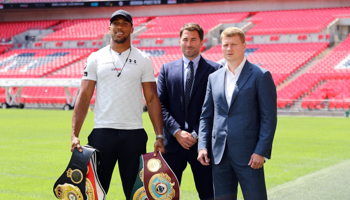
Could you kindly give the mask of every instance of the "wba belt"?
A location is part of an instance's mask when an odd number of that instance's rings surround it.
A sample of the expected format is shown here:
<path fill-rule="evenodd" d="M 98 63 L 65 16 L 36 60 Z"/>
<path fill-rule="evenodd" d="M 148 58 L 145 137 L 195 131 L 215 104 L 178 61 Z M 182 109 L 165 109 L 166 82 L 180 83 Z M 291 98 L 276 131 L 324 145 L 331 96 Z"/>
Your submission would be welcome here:
<path fill-rule="evenodd" d="M 179 184 L 177 178 L 171 169 L 163 158 L 160 152 L 158 152 L 156 157 L 154 157 L 153 153 L 154 152 L 140 155 L 140 161 L 139 172 L 135 182 L 134 187 L 132 191 L 131 200 L 153 200 L 157 199 L 162 200 L 180 200 L 180 193 Z"/>
<path fill-rule="evenodd" d="M 74 148 L 71 159 L 65 171 L 59 178 L 54 185 L 53 190 L 54 194 L 58 199 L 67 200 L 104 200 L 106 195 L 106 194 L 100 183 L 97 173 L 97 150 L 89 146 L 82 146 L 83 151 L 79 152 L 77 148 Z"/>

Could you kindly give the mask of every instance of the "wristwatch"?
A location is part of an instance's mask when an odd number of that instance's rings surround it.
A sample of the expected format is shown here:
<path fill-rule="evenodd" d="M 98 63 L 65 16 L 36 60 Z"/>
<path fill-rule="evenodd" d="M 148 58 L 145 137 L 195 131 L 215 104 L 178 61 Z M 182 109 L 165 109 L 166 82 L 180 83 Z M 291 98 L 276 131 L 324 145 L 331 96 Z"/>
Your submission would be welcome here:
<path fill-rule="evenodd" d="M 164 139 L 164 136 L 162 135 L 156 135 L 156 139 L 160 138 Z"/>
<path fill-rule="evenodd" d="M 198 136 L 196 132 L 194 130 L 192 133 L 193 138 L 198 139 Z"/>

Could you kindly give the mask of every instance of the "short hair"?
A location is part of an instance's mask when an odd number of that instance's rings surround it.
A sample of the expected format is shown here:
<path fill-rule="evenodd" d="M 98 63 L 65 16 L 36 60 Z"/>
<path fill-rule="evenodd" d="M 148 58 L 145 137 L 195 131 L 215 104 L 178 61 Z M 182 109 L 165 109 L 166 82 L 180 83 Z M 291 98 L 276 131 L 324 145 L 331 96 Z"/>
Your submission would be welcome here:
<path fill-rule="evenodd" d="M 202 41 L 204 36 L 204 32 L 201 26 L 196 23 L 186 23 L 188 24 L 184 24 L 182 28 L 180 30 L 180 39 L 182 36 L 182 34 L 184 30 L 193 31 L 197 31 L 199 35 L 201 41 Z"/>
<path fill-rule="evenodd" d="M 235 27 L 228 27 L 230 28 L 226 28 L 221 34 L 220 39 L 222 43 L 223 36 L 224 37 L 230 37 L 239 36 L 239 37 L 243 44 L 244 42 L 245 44 L 245 34 L 242 29 Z"/>

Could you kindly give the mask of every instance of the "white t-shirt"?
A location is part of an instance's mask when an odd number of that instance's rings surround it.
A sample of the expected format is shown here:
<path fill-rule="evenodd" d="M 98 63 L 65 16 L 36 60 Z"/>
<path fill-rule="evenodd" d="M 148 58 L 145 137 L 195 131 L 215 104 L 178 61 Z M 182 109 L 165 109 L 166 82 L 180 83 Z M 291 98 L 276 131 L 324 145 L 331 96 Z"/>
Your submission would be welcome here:
<path fill-rule="evenodd" d="M 133 46 L 129 49 L 120 54 L 112 50 L 109 45 L 93 53 L 88 57 L 84 72 L 83 80 L 92 80 L 96 81 L 96 92 L 94 128 L 134 129 L 138 129 L 143 128 L 142 121 L 143 104 L 142 87 L 142 82 L 155 82 L 154 69 L 151 60 L 142 52 Z M 125 62 L 127 62 L 119 77 L 118 76 Z M 115 65 L 113 65 L 113 57 L 114 59 Z M 126 60 L 129 54 L 128 60 Z"/>

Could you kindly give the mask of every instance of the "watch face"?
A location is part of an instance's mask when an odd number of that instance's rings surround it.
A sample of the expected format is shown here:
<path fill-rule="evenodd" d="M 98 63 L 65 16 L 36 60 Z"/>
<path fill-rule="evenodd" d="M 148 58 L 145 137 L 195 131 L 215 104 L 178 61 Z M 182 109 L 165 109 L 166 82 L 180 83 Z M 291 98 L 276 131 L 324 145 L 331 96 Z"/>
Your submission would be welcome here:
<path fill-rule="evenodd" d="M 198 136 L 196 132 L 192 132 L 192 134 L 193 138 L 198 139 Z"/>

